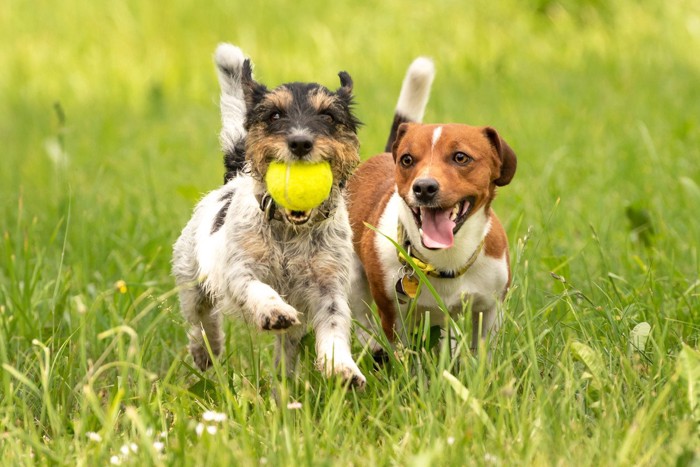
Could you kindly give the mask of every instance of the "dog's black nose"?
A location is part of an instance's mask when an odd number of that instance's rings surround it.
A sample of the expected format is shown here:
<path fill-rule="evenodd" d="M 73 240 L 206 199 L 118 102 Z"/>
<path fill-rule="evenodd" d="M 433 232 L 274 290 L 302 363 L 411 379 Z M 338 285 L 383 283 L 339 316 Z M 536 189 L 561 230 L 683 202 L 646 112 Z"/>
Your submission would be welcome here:
<path fill-rule="evenodd" d="M 439 190 L 439 184 L 436 179 L 430 178 L 422 178 L 414 181 L 412 188 L 417 200 L 426 203 L 432 201 L 435 197 Z"/>
<path fill-rule="evenodd" d="M 313 146 L 313 140 L 309 136 L 303 135 L 292 135 L 287 138 L 287 143 L 290 150 L 294 155 L 298 157 L 302 157 L 308 154 L 312 150 Z"/>

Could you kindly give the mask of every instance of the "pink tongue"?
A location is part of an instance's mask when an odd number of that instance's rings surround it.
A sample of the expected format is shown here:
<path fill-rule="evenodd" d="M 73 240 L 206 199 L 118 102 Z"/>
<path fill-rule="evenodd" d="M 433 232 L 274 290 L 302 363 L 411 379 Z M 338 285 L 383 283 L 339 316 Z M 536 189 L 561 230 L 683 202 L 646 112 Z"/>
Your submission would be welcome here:
<path fill-rule="evenodd" d="M 422 229 L 423 233 L 422 238 L 424 246 L 430 248 L 448 248 L 453 246 L 454 240 L 453 230 L 456 224 L 450 218 L 451 209 L 441 210 L 435 209 L 421 208 Z"/>

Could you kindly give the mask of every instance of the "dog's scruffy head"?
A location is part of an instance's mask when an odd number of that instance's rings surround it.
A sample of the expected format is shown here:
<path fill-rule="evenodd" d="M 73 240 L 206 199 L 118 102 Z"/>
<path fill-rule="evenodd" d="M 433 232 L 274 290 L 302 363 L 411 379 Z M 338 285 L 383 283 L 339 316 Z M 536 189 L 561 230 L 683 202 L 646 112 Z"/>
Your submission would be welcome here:
<path fill-rule="evenodd" d="M 319 162 L 326 159 L 331 164 L 335 185 L 347 179 L 359 162 L 359 142 L 357 136 L 357 129 L 360 123 L 353 113 L 352 79 L 347 72 L 339 72 L 341 86 L 334 92 L 318 84 L 297 82 L 284 84 L 272 90 L 254 80 L 250 63 L 247 59 L 243 65 L 242 82 L 247 111 L 245 128 L 247 132 L 246 154 L 253 176 L 262 180 L 271 161 L 300 161 Z"/>

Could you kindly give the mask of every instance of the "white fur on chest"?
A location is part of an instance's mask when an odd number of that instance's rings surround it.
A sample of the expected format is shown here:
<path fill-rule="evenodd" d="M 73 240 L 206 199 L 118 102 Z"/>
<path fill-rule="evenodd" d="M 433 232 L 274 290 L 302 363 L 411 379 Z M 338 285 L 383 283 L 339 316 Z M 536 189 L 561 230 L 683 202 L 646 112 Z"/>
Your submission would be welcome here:
<path fill-rule="evenodd" d="M 255 194 L 259 188 L 255 180 L 247 176 L 238 176 L 219 189 L 208 194 L 197 206 L 192 222 L 196 229 L 194 233 L 194 250 L 200 278 L 204 278 L 206 287 L 217 295 L 223 295 L 232 274 L 237 275 L 251 274 L 272 287 L 292 302 L 302 302 L 292 297 L 305 295 L 304 284 L 313 279 L 316 267 L 326 267 L 336 273 L 338 283 L 346 284 L 349 280 L 349 267 L 352 256 L 352 245 L 347 210 L 343 200 L 339 199 L 332 216 L 315 224 L 293 227 L 282 221 L 266 219 L 258 204 Z M 264 256 L 264 260 L 252 260 L 246 245 L 252 245 Z M 213 232 L 213 225 L 227 203 L 229 204 L 219 229 Z"/>
<path fill-rule="evenodd" d="M 505 253 L 501 258 L 494 258 L 486 255 L 482 249 L 474 263 L 467 272 L 456 278 L 428 278 L 445 305 L 453 315 L 462 311 L 464 303 L 471 298 L 473 310 L 492 308 L 505 289 L 508 279 L 508 266 Z M 397 193 L 393 193 L 379 221 L 378 230 L 385 235 L 378 234 L 375 238 L 375 246 L 384 267 L 384 288 L 388 297 L 396 297 L 396 283 L 402 276 L 402 266 L 398 259 L 396 248 L 384 235 L 396 241 L 398 224 L 400 218 L 410 237 L 412 230 L 417 237 L 418 233 L 410 213 Z M 457 270 L 465 264 L 490 230 L 491 224 L 482 211 L 472 213 L 471 219 L 460 229 L 455 238 L 455 245 L 447 249 L 434 251 L 414 246 L 416 254 L 440 270 Z M 419 312 L 431 311 L 433 324 L 441 324 L 442 318 L 438 304 L 430 292 L 424 286 L 417 302 Z M 408 307 L 405 303 L 399 306 L 404 319 Z M 472 222 L 483 217 L 484 221 Z M 415 239 L 411 245 L 417 245 Z"/>

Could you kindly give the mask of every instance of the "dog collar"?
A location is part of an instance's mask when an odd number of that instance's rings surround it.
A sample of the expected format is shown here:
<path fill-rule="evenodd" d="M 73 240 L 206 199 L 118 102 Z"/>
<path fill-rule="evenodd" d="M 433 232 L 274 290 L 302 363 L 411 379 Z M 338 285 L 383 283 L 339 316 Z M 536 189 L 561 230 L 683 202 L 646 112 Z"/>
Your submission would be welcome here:
<path fill-rule="evenodd" d="M 284 221 L 284 217 L 282 212 L 279 208 L 277 204 L 267 191 L 263 193 L 255 195 L 261 210 L 265 214 L 265 218 L 269 221 L 273 220 L 280 221 Z M 317 220 L 317 218 L 326 219 L 330 217 L 332 210 L 333 209 L 323 210 L 318 209 L 314 219 Z"/>
<path fill-rule="evenodd" d="M 281 221 L 284 219 L 276 204 L 270 195 L 266 191 L 262 194 L 257 194 L 256 196 L 260 209 L 265 213 L 265 218 L 269 221 L 273 219 Z"/>
<path fill-rule="evenodd" d="M 412 249 L 410 241 L 406 234 L 405 227 L 399 222 L 397 230 L 397 242 L 401 245 L 418 268 L 428 276 L 446 279 L 456 278 L 467 272 L 474 264 L 485 243 L 485 239 L 483 239 L 467 261 L 463 266 L 456 270 L 441 271 L 431 264 L 412 254 Z M 410 267 L 406 258 L 403 253 L 397 251 L 398 257 L 401 264 L 405 267 Z"/>

